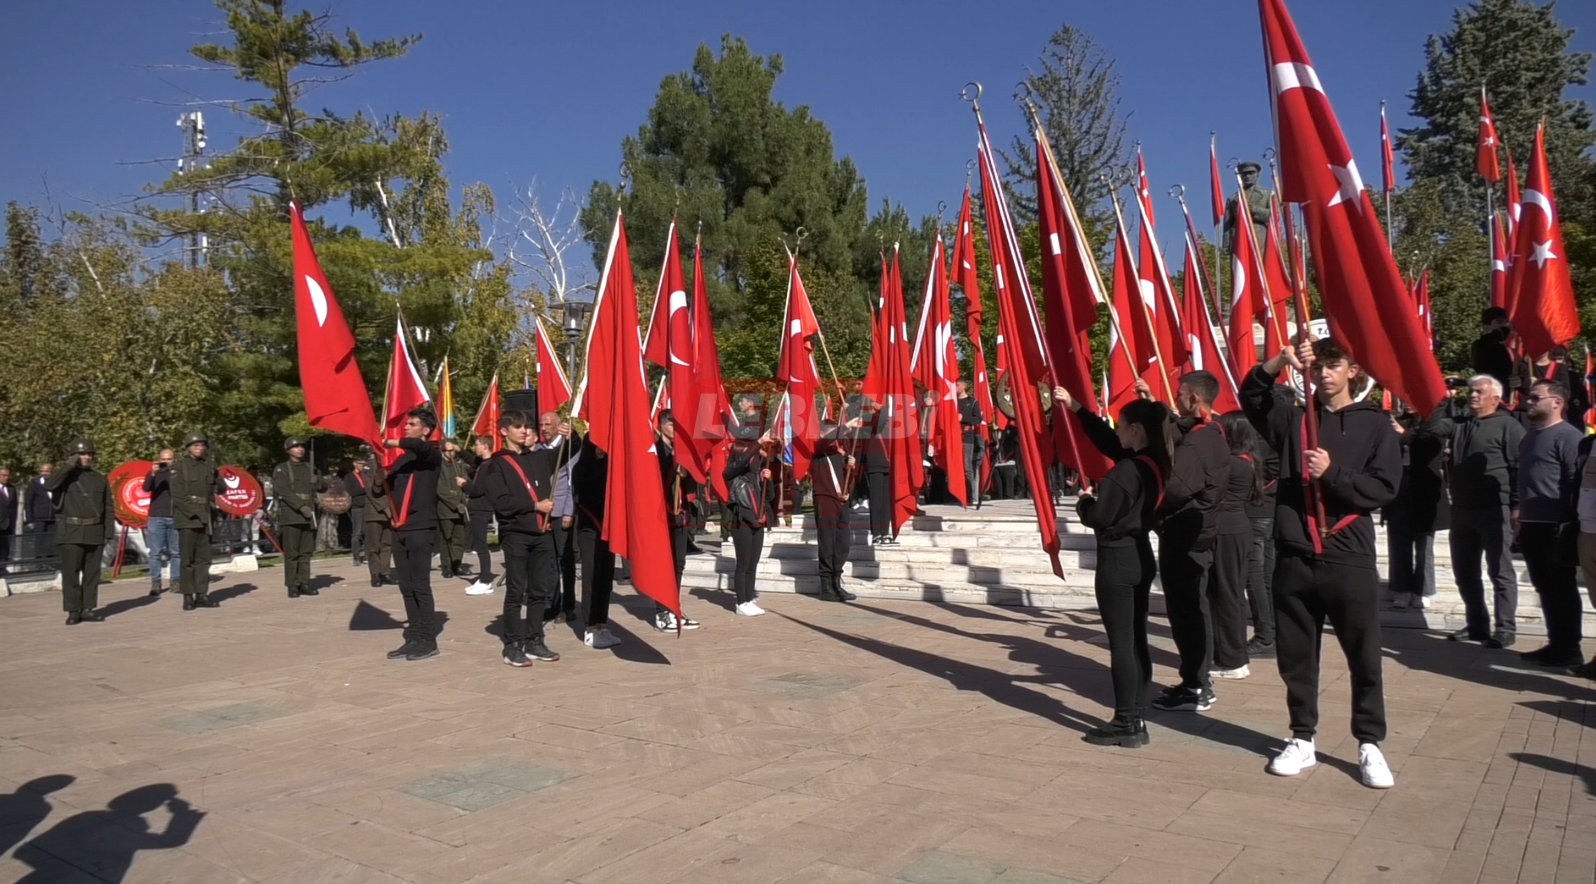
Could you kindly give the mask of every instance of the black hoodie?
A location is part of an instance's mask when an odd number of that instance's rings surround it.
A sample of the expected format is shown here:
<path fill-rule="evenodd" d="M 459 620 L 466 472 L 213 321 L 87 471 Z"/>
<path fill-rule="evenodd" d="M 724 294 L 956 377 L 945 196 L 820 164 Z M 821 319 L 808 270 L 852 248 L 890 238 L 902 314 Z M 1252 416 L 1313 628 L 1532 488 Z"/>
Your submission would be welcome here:
<path fill-rule="evenodd" d="M 497 452 L 479 468 L 472 487 L 490 501 L 502 531 L 520 534 L 543 534 L 551 529 L 550 516 L 538 512 L 537 503 L 552 499 L 553 479 L 557 466 L 558 448 L 542 449 L 526 449 L 518 453 L 506 448 Z"/>
<path fill-rule="evenodd" d="M 1370 513 L 1395 499 L 1402 475 L 1401 445 L 1386 413 L 1374 402 L 1358 402 L 1334 412 L 1315 402 L 1319 419 L 1319 447 L 1329 453 L 1331 464 L 1320 483 L 1328 527 L 1342 526 L 1321 540 L 1322 552 L 1316 550 L 1315 539 L 1309 530 L 1305 489 L 1304 408 L 1273 396 L 1275 379 L 1258 366 L 1247 375 L 1240 392 L 1242 405 L 1248 418 L 1280 456 L 1275 527 L 1276 542 L 1282 554 L 1321 557 L 1324 561 L 1374 567 L 1375 535 Z"/>

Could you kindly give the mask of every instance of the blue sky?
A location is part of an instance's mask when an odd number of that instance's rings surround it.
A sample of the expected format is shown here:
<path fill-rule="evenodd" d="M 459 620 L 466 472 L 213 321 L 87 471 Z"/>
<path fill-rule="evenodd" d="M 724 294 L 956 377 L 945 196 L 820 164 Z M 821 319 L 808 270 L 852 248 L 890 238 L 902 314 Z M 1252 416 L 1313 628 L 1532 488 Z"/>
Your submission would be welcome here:
<path fill-rule="evenodd" d="M 569 186 L 584 194 L 594 177 L 615 178 L 621 138 L 642 124 L 662 77 L 688 67 L 697 46 L 729 32 L 746 37 L 756 54 L 782 53 L 787 67 L 776 96 L 790 107 L 805 103 L 831 127 L 839 153 L 851 155 L 867 178 L 873 209 L 887 195 L 918 217 L 945 200 L 955 209 L 975 140 L 972 115 L 957 93 L 968 79 L 987 84 L 986 117 L 1000 141 L 1022 130 L 1021 116 L 1008 95 L 1054 29 L 1067 21 L 1087 31 L 1117 60 L 1131 137 L 1142 141 L 1161 217 L 1174 218 L 1175 206 L 1163 191 L 1182 181 L 1202 222 L 1209 131 L 1219 132 L 1220 159 L 1257 157 L 1272 140 L 1255 0 L 1160 0 L 777 4 L 748 2 L 580 3 L 401 0 L 332 0 L 336 22 L 371 38 L 421 32 L 425 37 L 406 60 L 375 65 L 351 81 L 326 87 L 311 100 L 343 112 L 440 112 L 452 143 L 447 168 L 455 185 L 485 181 L 507 202 L 509 188 L 540 178 L 547 193 Z M 17 4 L 0 36 L 0 95 L 8 134 L 0 145 L 0 199 L 84 208 L 125 198 L 165 173 L 154 161 L 174 157 L 181 142 L 175 121 L 185 100 L 242 97 L 245 86 L 221 74 L 186 70 L 190 44 L 222 37 L 222 16 L 204 0 L 126 2 Z M 1406 96 L 1422 64 L 1425 38 L 1448 29 L 1454 4 L 1445 0 L 1297 0 L 1292 11 L 1368 180 L 1378 182 L 1378 104 L 1385 98 L 1394 128 L 1408 124 Z M 1596 51 L 1596 3 L 1559 3 L 1563 24 L 1578 28 L 1575 49 Z M 240 127 L 220 111 L 207 111 L 212 145 L 226 145 Z M 1578 96 L 1596 101 L 1596 88 L 1581 87 Z M 1166 220 L 1164 238 L 1179 235 Z"/>

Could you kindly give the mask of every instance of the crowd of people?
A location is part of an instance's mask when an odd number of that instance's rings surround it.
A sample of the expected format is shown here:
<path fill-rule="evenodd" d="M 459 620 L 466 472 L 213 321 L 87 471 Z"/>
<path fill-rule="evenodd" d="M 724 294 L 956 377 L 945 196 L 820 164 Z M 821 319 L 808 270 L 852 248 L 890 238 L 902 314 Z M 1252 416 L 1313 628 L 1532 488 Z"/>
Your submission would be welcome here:
<path fill-rule="evenodd" d="M 1467 611 L 1466 625 L 1448 637 L 1501 650 L 1515 645 L 1518 586 L 1513 554 L 1521 555 L 1541 604 L 1548 640 L 1522 660 L 1596 678 L 1596 665 L 1583 659 L 1578 567 L 1596 576 L 1596 471 L 1588 437 L 1571 415 L 1585 403 L 1569 384 L 1576 376 L 1562 359 L 1514 360 L 1503 318 L 1487 310 L 1467 394 L 1424 418 L 1399 403 L 1393 411 L 1354 393 L 1362 371 L 1332 339 L 1304 342 L 1255 367 L 1241 386 L 1239 412 L 1215 414 L 1220 381 L 1206 370 L 1181 376 L 1173 409 L 1154 400 L 1145 381 L 1112 425 L 1055 387 L 1054 399 L 1075 412 L 1089 440 L 1115 464 L 1103 480 L 1079 492 L 1077 511 L 1097 540 L 1096 593 L 1110 650 L 1116 714 L 1084 737 L 1089 743 L 1134 748 L 1148 744 L 1148 712 L 1202 712 L 1219 702 L 1215 682 L 1249 678 L 1254 660 L 1274 658 L 1286 687 L 1292 737 L 1267 769 L 1291 777 L 1316 764 L 1320 643 L 1328 621 L 1347 659 L 1363 783 L 1376 789 L 1395 784 L 1378 746 L 1386 735 L 1379 615 L 1382 605 L 1422 611 L 1436 593 L 1434 534 L 1448 529 L 1455 579 Z M 337 488 L 347 499 L 351 546 L 374 586 L 397 585 L 405 607 L 405 636 L 388 657 L 422 661 L 438 654 L 431 560 L 444 578 L 475 577 L 465 593 L 488 596 L 504 586 L 501 661 L 517 669 L 560 658 L 548 643 L 548 625 L 570 622 L 594 650 L 620 643 L 608 623 L 617 562 L 603 538 L 608 458 L 557 414 L 503 413 L 495 438 L 479 436 L 468 453 L 453 439 L 437 440 L 437 416 L 425 406 L 410 412 L 390 464 L 362 449 L 342 478 L 321 476 L 308 461 L 306 439 L 289 438 L 268 487 L 288 597 L 317 596 L 310 574 L 321 495 Z M 737 616 L 761 616 L 756 578 L 766 530 L 798 509 L 800 490 L 760 412 L 761 396 L 744 395 L 715 495 L 676 461 L 672 413 L 659 413 L 656 443 L 678 583 L 713 498 L 736 561 L 731 581 Z M 23 492 L 0 470 L 0 534 L 53 532 L 59 550 L 67 624 L 97 621 L 101 552 L 115 530 L 113 491 L 88 440 L 76 440 L 64 465 L 45 464 Z M 868 499 L 872 544 L 894 543 L 887 493 L 888 445 L 872 431 L 877 406 L 862 398 L 825 426 L 811 464 L 821 599 L 853 601 L 843 582 L 855 498 Z M 142 483 L 150 498 L 147 541 L 152 594 L 179 592 L 186 611 L 210 607 L 210 537 L 222 484 L 204 433 L 190 433 L 179 450 L 163 450 Z M 1179 661 L 1178 679 L 1155 696 L 1147 635 L 1150 589 L 1159 577 Z M 964 467 L 973 478 L 990 452 L 967 384 L 960 390 Z M 1319 443 L 1309 446 L 1304 405 L 1278 378 L 1288 366 L 1311 380 Z M 1390 596 L 1378 595 L 1374 520 L 1380 514 L 1387 525 Z M 697 628 L 700 623 L 659 604 L 652 623 L 660 631 Z M 496 576 L 488 532 L 496 524 L 503 574 Z"/>

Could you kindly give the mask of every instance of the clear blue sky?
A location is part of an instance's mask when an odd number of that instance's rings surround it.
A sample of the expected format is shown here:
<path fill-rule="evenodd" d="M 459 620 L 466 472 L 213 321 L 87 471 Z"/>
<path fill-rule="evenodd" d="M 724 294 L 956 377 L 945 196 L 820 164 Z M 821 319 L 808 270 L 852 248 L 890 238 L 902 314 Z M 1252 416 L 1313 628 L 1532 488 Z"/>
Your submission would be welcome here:
<path fill-rule="evenodd" d="M 852 156 L 868 180 L 873 209 L 887 195 L 918 217 L 945 199 L 954 211 L 975 140 L 972 114 L 956 93 L 968 79 L 987 84 L 987 119 L 1002 142 L 1023 127 L 1010 93 L 1051 32 L 1066 21 L 1086 30 L 1117 60 L 1131 137 L 1142 141 L 1167 240 L 1177 236 L 1168 185 L 1185 182 L 1195 214 L 1204 212 L 1208 131 L 1219 130 L 1220 158 L 1257 157 L 1272 140 L 1255 0 L 970 3 L 966 2 L 779 4 L 726 0 L 681 4 L 402 0 L 331 0 L 337 26 L 353 27 L 367 38 L 422 32 L 425 37 L 406 60 L 373 65 L 352 81 L 326 87 L 311 100 L 340 111 L 440 112 L 452 143 L 447 167 L 455 186 L 482 180 L 502 193 L 537 176 L 549 192 L 569 185 L 584 194 L 594 177 L 615 178 L 621 138 L 642 124 L 663 76 L 687 68 L 699 43 L 717 45 L 722 32 L 743 35 L 757 54 L 782 53 L 787 67 L 776 96 L 790 107 L 806 103 L 832 130 L 839 153 Z M 205 0 L 126 1 L 18 3 L 0 34 L 0 84 L 7 134 L 0 146 L 0 201 L 55 202 L 70 209 L 123 199 L 165 173 L 151 162 L 178 153 L 180 101 L 244 96 L 245 86 L 221 74 L 184 71 L 191 43 L 223 37 L 221 15 Z M 1387 98 L 1393 127 L 1408 125 L 1406 94 L 1422 64 L 1425 39 L 1450 27 L 1450 0 L 1296 0 L 1292 11 L 1368 181 L 1378 182 L 1378 103 Z M 1575 49 L 1596 51 L 1596 3 L 1564 1 L 1557 10 L 1565 25 L 1578 28 Z M 222 112 L 207 111 L 212 145 L 227 145 L 241 129 Z M 1585 86 L 1576 94 L 1593 101 L 1596 91 Z"/>

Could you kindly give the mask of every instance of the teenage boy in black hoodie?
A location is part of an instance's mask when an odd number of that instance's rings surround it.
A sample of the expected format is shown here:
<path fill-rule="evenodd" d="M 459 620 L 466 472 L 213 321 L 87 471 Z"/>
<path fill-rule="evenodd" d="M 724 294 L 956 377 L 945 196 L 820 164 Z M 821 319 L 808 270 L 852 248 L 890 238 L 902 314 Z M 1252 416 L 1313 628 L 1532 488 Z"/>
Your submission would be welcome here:
<path fill-rule="evenodd" d="M 387 471 L 387 485 L 391 490 L 393 538 L 393 567 L 406 610 L 405 644 L 388 654 L 388 658 L 425 659 L 437 655 L 434 597 L 430 583 L 431 563 L 437 529 L 437 495 L 438 473 L 442 460 L 437 444 L 429 439 L 437 426 L 437 417 L 429 408 L 418 407 L 408 412 L 403 438 L 385 440 L 385 447 L 403 449 L 402 453 Z"/>
<path fill-rule="evenodd" d="M 1267 765 L 1270 774 L 1293 776 L 1316 764 L 1314 740 L 1318 722 L 1319 653 L 1324 623 L 1328 619 L 1347 659 L 1352 689 L 1352 731 L 1358 741 L 1362 782 L 1372 788 L 1389 788 L 1395 783 L 1378 745 L 1386 735 L 1379 619 L 1380 604 L 1371 513 L 1395 499 L 1402 472 L 1400 444 L 1385 412 L 1374 402 L 1353 402 L 1350 384 L 1362 371 L 1332 339 L 1299 343 L 1296 354 L 1286 349 L 1248 374 L 1240 392 L 1243 408 L 1251 422 L 1280 454 L 1275 527 L 1278 558 L 1272 586 L 1276 608 L 1278 666 L 1286 688 L 1292 735 L 1284 750 Z M 1288 364 L 1311 375 L 1319 424 L 1319 447 L 1305 451 L 1305 410 L 1273 396 L 1276 375 Z M 1311 494 L 1321 500 L 1327 525 L 1318 525 Z"/>
<path fill-rule="evenodd" d="M 564 437 L 558 437 L 555 447 L 533 447 L 538 428 L 530 414 L 512 410 L 501 415 L 500 428 L 505 444 L 479 471 L 476 481 L 492 505 L 500 530 L 500 542 L 504 557 L 506 595 L 503 604 L 503 663 L 520 669 L 531 665 L 531 661 L 554 662 L 560 659 L 545 643 L 544 612 L 558 591 L 557 556 L 552 530 L 553 482 Z"/>

